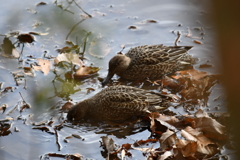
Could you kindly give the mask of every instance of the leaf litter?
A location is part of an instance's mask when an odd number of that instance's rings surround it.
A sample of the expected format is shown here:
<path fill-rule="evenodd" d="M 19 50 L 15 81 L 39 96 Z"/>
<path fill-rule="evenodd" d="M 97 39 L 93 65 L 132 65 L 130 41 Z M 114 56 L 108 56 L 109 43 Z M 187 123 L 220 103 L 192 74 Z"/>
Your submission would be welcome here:
<path fill-rule="evenodd" d="M 128 143 L 120 145 L 115 144 L 114 140 L 107 136 L 102 137 L 102 145 L 104 149 L 106 149 L 108 160 L 110 156 L 119 155 L 122 159 L 126 156 L 132 157 L 131 150 L 137 150 L 144 153 L 147 159 L 166 159 L 164 158 L 178 159 L 180 156 L 184 159 L 198 159 L 209 158 L 218 153 L 219 153 L 222 146 L 219 142 L 227 140 L 226 133 L 226 128 L 214 119 L 208 116 L 206 112 L 200 109 L 196 112 L 194 116 L 190 115 L 185 115 L 176 117 L 164 115 L 156 112 L 149 114 L 149 120 L 154 119 L 154 121 L 151 125 L 150 129 L 154 132 L 155 139 L 141 140 L 137 141 L 133 144 Z M 161 126 L 166 124 L 161 124 L 163 121 L 169 125 L 173 126 L 177 130 L 173 131 L 169 128 L 162 132 L 160 136 L 158 130 L 161 130 Z M 199 123 L 199 118 L 205 118 L 212 123 Z M 140 147 L 146 144 L 152 144 L 151 147 Z M 160 126 L 156 124 L 160 122 Z M 160 145 L 160 148 L 155 147 Z"/>

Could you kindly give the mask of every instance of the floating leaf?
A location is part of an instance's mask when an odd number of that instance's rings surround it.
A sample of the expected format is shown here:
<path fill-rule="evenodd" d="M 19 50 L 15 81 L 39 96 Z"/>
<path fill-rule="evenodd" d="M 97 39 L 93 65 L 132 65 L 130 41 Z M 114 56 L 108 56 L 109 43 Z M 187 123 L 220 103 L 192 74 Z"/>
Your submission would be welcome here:
<path fill-rule="evenodd" d="M 171 76 L 172 78 L 177 79 L 184 77 L 188 77 L 192 79 L 198 80 L 204 77 L 210 75 L 206 72 L 200 71 L 193 69 L 189 69 L 191 70 L 187 70 L 179 71 L 175 72 L 173 76 Z"/>
<path fill-rule="evenodd" d="M 70 109 L 74 104 L 70 102 L 66 102 L 62 107 L 62 110 L 70 110 Z"/>
<path fill-rule="evenodd" d="M 96 73 L 101 69 L 97 67 L 87 66 L 83 66 L 79 68 L 78 68 L 74 75 L 74 78 L 85 78 L 90 76 L 95 73 Z"/>
<path fill-rule="evenodd" d="M 137 27 L 135 26 L 129 26 L 128 29 L 137 29 Z"/>
<path fill-rule="evenodd" d="M 60 54 L 54 59 L 54 63 L 57 64 L 61 62 L 65 62 L 74 64 L 78 66 L 82 66 L 83 64 L 84 63 L 80 60 L 78 55 L 77 54 L 67 53 L 62 53 L 64 54 Z"/>
<path fill-rule="evenodd" d="M 9 39 L 10 38 L 5 37 L 3 41 L 3 44 L 1 45 L 3 49 L 4 54 L 3 52 L 1 55 L 8 58 L 18 58 L 20 57 L 20 53 L 17 51 L 15 47 Z"/>
<path fill-rule="evenodd" d="M 21 34 L 16 38 L 18 39 L 20 43 L 32 43 L 34 41 L 34 37 L 32 35 L 28 34 Z"/>
<path fill-rule="evenodd" d="M 103 144 L 106 148 L 108 152 L 109 155 L 111 152 L 115 151 L 115 147 L 114 140 L 113 139 L 106 136 L 102 136 L 104 137 L 101 137 L 103 142 Z"/>
<path fill-rule="evenodd" d="M 36 71 L 40 70 L 45 74 L 43 75 L 47 75 L 49 73 L 51 64 L 49 60 L 42 59 L 38 58 L 37 61 L 38 59 L 38 65 L 40 66 L 33 66 L 35 65 L 32 66 Z"/>

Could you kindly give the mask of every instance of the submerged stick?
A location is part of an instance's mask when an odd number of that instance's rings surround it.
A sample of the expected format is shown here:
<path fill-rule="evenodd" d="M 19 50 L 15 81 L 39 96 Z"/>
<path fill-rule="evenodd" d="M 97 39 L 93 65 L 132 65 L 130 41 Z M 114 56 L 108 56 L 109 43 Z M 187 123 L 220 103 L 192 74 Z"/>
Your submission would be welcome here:
<path fill-rule="evenodd" d="M 181 35 L 179 31 L 177 31 L 177 36 L 178 36 L 176 40 L 175 41 L 175 46 L 179 46 L 177 44 L 179 40 Z"/>

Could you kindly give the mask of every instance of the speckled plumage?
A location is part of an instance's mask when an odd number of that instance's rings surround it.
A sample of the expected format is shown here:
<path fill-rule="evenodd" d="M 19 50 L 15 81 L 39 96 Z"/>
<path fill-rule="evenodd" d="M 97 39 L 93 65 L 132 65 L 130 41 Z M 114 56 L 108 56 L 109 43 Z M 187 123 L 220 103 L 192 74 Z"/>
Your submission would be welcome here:
<path fill-rule="evenodd" d="M 164 100 L 166 97 L 158 93 L 137 88 L 129 86 L 118 85 L 120 86 L 112 86 L 104 89 L 92 97 L 81 102 L 72 107 L 69 112 L 67 116 L 68 120 L 79 120 L 85 117 L 95 119 L 109 120 L 120 121 L 139 116 L 143 116 L 150 112 L 154 111 L 168 107 L 168 102 Z"/>
<path fill-rule="evenodd" d="M 193 58 L 186 52 L 193 47 L 191 46 L 175 46 L 153 45 L 143 45 L 145 46 L 140 46 L 130 49 L 125 55 L 119 54 L 113 57 L 109 62 L 109 69 L 108 74 L 104 81 L 102 82 L 103 86 L 107 84 L 114 74 L 116 74 L 121 77 L 128 80 L 143 80 L 148 78 L 153 80 L 160 78 L 164 75 L 171 73 L 182 68 L 187 64 L 193 63 Z"/>

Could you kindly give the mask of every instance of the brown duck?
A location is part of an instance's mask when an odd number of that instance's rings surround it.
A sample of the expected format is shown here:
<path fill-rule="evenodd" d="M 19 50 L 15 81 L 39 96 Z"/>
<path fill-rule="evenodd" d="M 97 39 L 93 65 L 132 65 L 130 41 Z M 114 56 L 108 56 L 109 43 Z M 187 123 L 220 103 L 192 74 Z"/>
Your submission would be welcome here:
<path fill-rule="evenodd" d="M 117 85 L 119 86 L 112 86 L 104 89 L 92 97 L 81 102 L 72 107 L 68 113 L 67 118 L 69 120 L 79 120 L 83 118 L 99 119 L 104 120 L 122 121 L 130 118 L 147 115 L 147 113 L 167 108 L 169 104 L 165 96 L 158 93 L 137 88 L 129 86 Z"/>
<path fill-rule="evenodd" d="M 109 62 L 109 68 L 107 76 L 102 83 L 104 87 L 115 74 L 125 79 L 130 80 L 144 80 L 148 78 L 152 80 L 161 78 L 162 76 L 173 72 L 182 68 L 188 64 L 188 65 L 194 62 L 193 58 L 186 52 L 193 47 L 191 46 L 166 46 L 162 45 L 149 45 L 139 46 L 131 49 L 125 54 L 118 54 L 112 58 Z"/>

